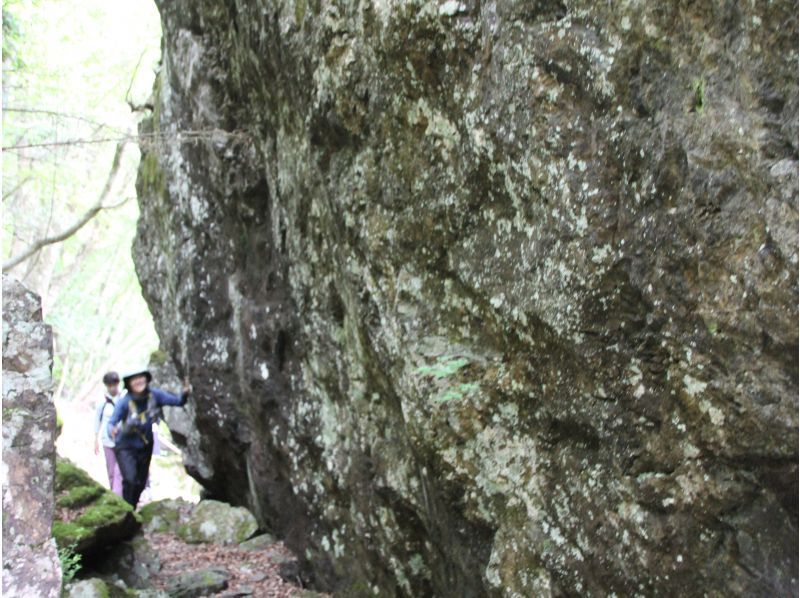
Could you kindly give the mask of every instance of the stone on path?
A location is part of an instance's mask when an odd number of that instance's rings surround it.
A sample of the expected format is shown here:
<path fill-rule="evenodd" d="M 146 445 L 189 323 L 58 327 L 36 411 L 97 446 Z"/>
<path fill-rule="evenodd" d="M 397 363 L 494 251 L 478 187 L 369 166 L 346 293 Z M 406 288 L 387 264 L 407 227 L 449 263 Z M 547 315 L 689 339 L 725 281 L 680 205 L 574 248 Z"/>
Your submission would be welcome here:
<path fill-rule="evenodd" d="M 239 548 L 243 550 L 250 551 L 262 550 L 274 545 L 277 541 L 275 537 L 268 533 L 266 534 L 262 534 L 240 543 Z"/>
<path fill-rule="evenodd" d="M 221 591 L 227 589 L 230 578 L 230 574 L 226 569 L 218 568 L 210 568 L 202 570 L 189 572 L 180 575 L 173 580 L 169 585 L 167 589 L 170 598 L 190 598 L 211 595 Z"/>
<path fill-rule="evenodd" d="M 258 530 L 258 525 L 252 514 L 246 509 L 242 507 L 234 507 L 222 502 L 211 500 L 203 500 L 195 507 L 185 524 L 179 526 L 176 534 L 188 543 L 198 543 L 209 542 L 223 544 L 239 543 L 249 538 Z"/>
<path fill-rule="evenodd" d="M 182 499 L 166 499 L 149 503 L 140 508 L 139 513 L 142 519 L 144 527 L 147 532 L 174 533 L 180 523 L 185 523 L 184 519 L 187 517 L 183 513 L 189 513 L 193 507 L 192 503 Z"/>

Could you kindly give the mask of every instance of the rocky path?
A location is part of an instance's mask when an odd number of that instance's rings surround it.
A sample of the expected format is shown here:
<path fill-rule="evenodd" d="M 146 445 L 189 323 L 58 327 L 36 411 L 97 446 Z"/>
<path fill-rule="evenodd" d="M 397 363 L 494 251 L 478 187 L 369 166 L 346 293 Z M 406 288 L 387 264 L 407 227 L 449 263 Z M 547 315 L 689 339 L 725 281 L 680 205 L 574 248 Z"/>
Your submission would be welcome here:
<path fill-rule="evenodd" d="M 158 555 L 161 567 L 151 578 L 151 586 L 168 594 L 180 592 L 180 580 L 192 578 L 190 574 L 212 570 L 222 570 L 228 574 L 227 588 L 206 595 L 230 597 L 272 597 L 276 598 L 324 596 L 299 588 L 295 565 L 295 557 L 283 544 L 279 542 L 248 550 L 239 547 L 214 544 L 188 544 L 174 533 L 146 533 L 145 537 Z M 289 582 L 294 577 L 294 583 Z"/>
<path fill-rule="evenodd" d="M 80 580 L 70 583 L 65 594 L 66 598 L 130 598 L 193 598 L 198 596 L 239 597 L 284 597 L 319 598 L 325 595 L 305 589 L 300 578 L 297 558 L 284 544 L 269 534 L 259 532 L 255 518 L 245 509 L 209 499 L 196 503 L 174 498 L 156 501 L 140 506 L 136 519 L 120 499 L 100 487 L 83 471 L 67 461 L 60 461 L 57 468 L 58 509 L 57 514 L 60 546 L 71 546 L 83 553 L 94 555 L 79 574 Z M 99 521 L 95 529 L 87 530 L 88 521 Z M 110 538 L 113 530 L 123 535 L 113 542 Z M 81 541 L 73 543 L 70 533 Z M 94 497 L 88 503 L 84 497 Z"/>

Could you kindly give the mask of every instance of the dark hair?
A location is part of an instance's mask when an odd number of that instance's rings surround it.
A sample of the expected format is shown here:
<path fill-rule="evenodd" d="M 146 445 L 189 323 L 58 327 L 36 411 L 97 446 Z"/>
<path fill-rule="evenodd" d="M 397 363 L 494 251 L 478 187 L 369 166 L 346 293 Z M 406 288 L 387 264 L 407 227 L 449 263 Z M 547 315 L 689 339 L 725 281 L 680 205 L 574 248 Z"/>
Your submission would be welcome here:
<path fill-rule="evenodd" d="M 106 385 L 118 384 L 121 381 L 117 372 L 112 371 L 106 373 L 103 377 L 103 383 Z"/>

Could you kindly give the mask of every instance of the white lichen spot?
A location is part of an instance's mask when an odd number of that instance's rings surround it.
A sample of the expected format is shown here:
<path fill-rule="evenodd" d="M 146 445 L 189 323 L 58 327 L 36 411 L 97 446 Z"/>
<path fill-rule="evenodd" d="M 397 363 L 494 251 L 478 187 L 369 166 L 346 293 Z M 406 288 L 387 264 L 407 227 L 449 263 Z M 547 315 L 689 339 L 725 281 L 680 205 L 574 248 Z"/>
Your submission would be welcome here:
<path fill-rule="evenodd" d="M 696 379 L 691 376 L 687 374 L 683 377 L 684 386 L 685 390 L 689 396 L 693 397 L 705 391 L 707 383 Z"/>
<path fill-rule="evenodd" d="M 216 524 L 211 521 L 204 521 L 199 528 L 200 533 L 205 537 L 212 537 L 217 532 L 217 528 Z"/>
<path fill-rule="evenodd" d="M 463 3 L 459 2 L 456 0 L 449 0 L 442 4 L 439 8 L 439 16 L 453 16 L 466 10 L 466 8 Z"/>
<path fill-rule="evenodd" d="M 612 250 L 611 245 L 607 244 L 599 248 L 594 248 L 592 254 L 591 261 L 596 264 L 600 264 L 604 262 L 611 252 Z"/>
<path fill-rule="evenodd" d="M 719 426 L 723 425 L 725 420 L 724 414 L 721 410 L 713 406 L 708 408 L 708 414 L 711 420 L 712 424 Z"/>

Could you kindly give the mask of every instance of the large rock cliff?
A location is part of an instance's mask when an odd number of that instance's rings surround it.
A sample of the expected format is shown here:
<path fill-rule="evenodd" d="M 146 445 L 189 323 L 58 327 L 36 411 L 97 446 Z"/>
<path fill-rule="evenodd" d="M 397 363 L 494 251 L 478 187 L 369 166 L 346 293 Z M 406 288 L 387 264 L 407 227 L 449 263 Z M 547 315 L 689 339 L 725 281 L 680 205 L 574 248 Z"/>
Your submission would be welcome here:
<path fill-rule="evenodd" d="M 42 322 L 41 299 L 14 279 L 3 275 L 2 280 L 2 342 L 3 413 L 2 488 L 2 535 L 3 557 L 2 593 L 7 596 L 54 598 L 60 597 L 62 571 L 51 529 L 54 507 L 56 411 L 52 399 L 52 384 L 53 344 L 51 328 Z"/>
<path fill-rule="evenodd" d="M 444 1 L 440 2 L 196 1 L 159 2 L 164 27 L 163 62 L 154 93 L 154 114 L 141 128 L 143 156 L 138 183 L 141 219 L 133 253 L 163 346 L 180 374 L 190 374 L 196 393 L 182 429 L 190 471 L 216 497 L 247 506 L 302 554 L 316 583 L 347 596 L 782 595 L 797 594 L 798 457 L 797 194 L 797 7 L 795 2 Z"/>

